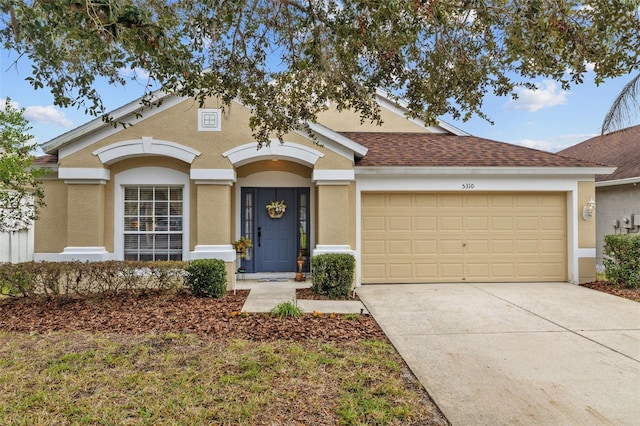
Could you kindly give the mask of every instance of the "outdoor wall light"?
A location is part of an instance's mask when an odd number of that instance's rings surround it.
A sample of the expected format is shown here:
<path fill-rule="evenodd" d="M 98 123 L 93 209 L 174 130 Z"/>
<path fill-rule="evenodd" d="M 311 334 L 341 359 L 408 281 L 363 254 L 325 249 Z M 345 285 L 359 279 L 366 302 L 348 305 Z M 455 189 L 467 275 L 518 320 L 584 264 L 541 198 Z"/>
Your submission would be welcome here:
<path fill-rule="evenodd" d="M 592 197 L 585 205 L 584 205 L 582 213 L 583 220 L 587 220 L 595 214 L 596 204 Z"/>

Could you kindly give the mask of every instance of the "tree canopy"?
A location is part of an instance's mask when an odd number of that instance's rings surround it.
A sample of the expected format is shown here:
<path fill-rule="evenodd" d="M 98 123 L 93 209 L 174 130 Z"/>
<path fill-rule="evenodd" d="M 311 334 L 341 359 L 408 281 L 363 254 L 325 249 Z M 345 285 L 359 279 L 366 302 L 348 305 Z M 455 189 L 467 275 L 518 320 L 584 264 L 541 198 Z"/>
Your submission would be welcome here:
<path fill-rule="evenodd" d="M 217 0 L 0 0 L 1 38 L 4 47 L 33 62 L 32 74 L 27 78 L 36 89 L 49 88 L 58 106 L 77 106 L 98 117 L 105 114 L 102 98 L 108 94 L 96 91 L 96 78 L 103 77 L 113 84 L 126 84 L 129 78 L 122 70 L 145 69 L 145 102 L 153 105 L 152 88 L 161 87 L 165 92 L 194 97 L 201 105 L 214 96 L 224 109 L 236 98 L 252 110 L 251 126 L 260 145 L 315 120 L 316 115 L 331 104 L 337 108 L 356 110 L 363 120 L 380 121 L 375 95 L 378 88 L 406 101 L 411 115 L 432 124 L 445 113 L 463 121 L 475 115 L 491 120 L 482 113 L 484 95 L 513 96 L 517 85 L 533 86 L 532 79 L 542 76 L 561 82 L 564 88 L 581 83 L 589 65 L 594 67 L 596 83 L 637 70 L 640 41 L 639 0 L 552 1 L 548 0 Z"/>
<path fill-rule="evenodd" d="M 43 169 L 35 169 L 30 167 L 33 160 L 32 151 L 36 148 L 29 133 L 28 121 L 23 117 L 23 110 L 19 109 L 11 103 L 11 99 L 7 99 L 4 108 L 0 108 L 0 232 L 7 231 L 18 231 L 30 227 L 37 215 L 37 208 L 44 205 L 44 192 L 38 179 L 47 172 Z"/>

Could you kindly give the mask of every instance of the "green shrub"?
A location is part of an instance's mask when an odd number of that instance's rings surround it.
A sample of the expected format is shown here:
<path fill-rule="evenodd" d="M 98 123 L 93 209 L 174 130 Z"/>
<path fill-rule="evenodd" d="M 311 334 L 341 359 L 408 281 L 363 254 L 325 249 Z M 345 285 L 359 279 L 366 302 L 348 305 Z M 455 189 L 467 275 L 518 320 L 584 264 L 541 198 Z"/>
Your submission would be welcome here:
<path fill-rule="evenodd" d="M 353 284 L 355 265 L 355 256 L 345 253 L 328 253 L 314 256 L 311 257 L 311 262 L 313 274 L 312 283 L 312 288 L 315 292 L 326 295 L 332 298 L 348 298 L 351 289 Z"/>
<path fill-rule="evenodd" d="M 612 283 L 621 285 L 631 288 L 640 288 L 640 235 L 615 234 L 605 236 L 604 257 L 605 274 L 608 280 Z"/>
<path fill-rule="evenodd" d="M 227 281 L 225 263 L 219 259 L 198 259 L 190 262 L 186 268 L 185 284 L 191 290 L 192 294 L 198 297 L 207 297 L 221 298 L 225 296 L 227 288 Z"/>
<path fill-rule="evenodd" d="M 272 315 L 284 318 L 293 318 L 301 316 L 305 313 L 303 310 L 295 305 L 292 301 L 286 301 L 280 303 L 270 311 Z"/>
<path fill-rule="evenodd" d="M 29 262 L 13 264 L 9 263 L 0 264 L 0 292 L 7 295 L 28 297 L 33 296 L 45 296 L 53 298 L 62 297 L 72 294 L 87 294 L 105 292 L 111 292 L 115 293 L 134 290 L 144 292 L 150 290 L 166 290 L 183 287 L 185 262 L 145 262 L 123 261 L 88 262 L 70 261 L 68 262 Z"/>

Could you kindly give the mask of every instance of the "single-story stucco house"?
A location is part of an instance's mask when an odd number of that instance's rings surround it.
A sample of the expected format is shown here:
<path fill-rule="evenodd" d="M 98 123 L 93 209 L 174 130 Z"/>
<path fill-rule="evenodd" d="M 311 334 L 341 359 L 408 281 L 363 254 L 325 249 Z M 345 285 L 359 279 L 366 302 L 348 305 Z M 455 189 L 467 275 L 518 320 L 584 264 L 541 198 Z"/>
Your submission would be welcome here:
<path fill-rule="evenodd" d="M 589 281 L 595 278 L 595 220 L 583 220 L 582 208 L 594 195 L 595 175 L 611 173 L 614 169 L 545 152 L 474 137 L 445 122 L 433 127 L 405 116 L 406 108 L 379 92 L 377 100 L 382 109 L 383 126 L 361 123 L 358 115 L 330 108 L 309 125 L 318 143 L 302 132 L 288 133 L 282 145 L 276 140 L 259 150 L 248 125 L 250 110 L 235 101 L 224 115 L 215 99 L 201 108 L 191 99 L 167 95 L 160 106 L 135 117 L 141 106 L 136 101 L 113 112 L 114 119 L 135 125 L 119 129 L 96 119 L 42 145 L 47 156 L 39 161 L 52 167 L 51 177 L 44 182 L 47 204 L 35 226 L 35 260 L 182 259 L 219 258 L 227 262 L 228 276 L 233 279 L 240 261 L 231 243 L 243 236 L 254 242 L 243 263 L 248 273 L 297 271 L 296 257 L 331 252 L 353 253 L 356 259 L 356 285 L 372 283 Z M 271 217 L 266 205 L 282 200 L 287 208 L 281 217 Z"/>
<path fill-rule="evenodd" d="M 610 165 L 617 167 L 614 173 L 597 175 L 595 185 L 598 214 L 596 218 L 596 254 L 598 267 L 603 267 L 603 248 L 605 235 L 618 233 L 631 234 L 640 233 L 640 125 L 630 128 L 595 137 L 561 151 L 557 154 L 565 156 L 592 162 Z"/>

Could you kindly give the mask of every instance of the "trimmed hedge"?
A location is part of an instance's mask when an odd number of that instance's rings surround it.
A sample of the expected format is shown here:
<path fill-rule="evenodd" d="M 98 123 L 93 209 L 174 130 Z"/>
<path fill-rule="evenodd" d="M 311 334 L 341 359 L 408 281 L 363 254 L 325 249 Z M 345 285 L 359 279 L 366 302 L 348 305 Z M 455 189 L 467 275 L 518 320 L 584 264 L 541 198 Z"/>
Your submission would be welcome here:
<path fill-rule="evenodd" d="M 345 253 L 327 253 L 310 257 L 313 274 L 312 283 L 312 289 L 319 294 L 325 294 L 332 298 L 348 298 L 349 292 L 352 288 L 354 279 L 355 259 L 353 255 Z"/>
<path fill-rule="evenodd" d="M 0 264 L 0 294 L 25 297 L 36 296 L 56 297 L 72 294 L 87 294 L 105 292 L 120 292 L 134 290 L 140 291 L 155 290 L 167 290 L 183 286 L 184 280 L 184 262 L 174 261 L 150 262 L 116 261 L 90 262 L 70 261 L 72 262 L 45 262 L 5 263 Z"/>
<path fill-rule="evenodd" d="M 227 275 L 224 261 L 219 259 L 199 259 L 190 261 L 186 269 L 185 285 L 191 290 L 192 294 L 198 297 L 208 297 L 221 298 L 225 296 L 227 288 Z"/>
<path fill-rule="evenodd" d="M 605 236 L 604 257 L 605 274 L 609 282 L 631 288 L 640 288 L 640 235 L 616 234 Z"/>

